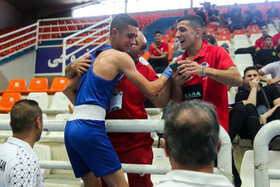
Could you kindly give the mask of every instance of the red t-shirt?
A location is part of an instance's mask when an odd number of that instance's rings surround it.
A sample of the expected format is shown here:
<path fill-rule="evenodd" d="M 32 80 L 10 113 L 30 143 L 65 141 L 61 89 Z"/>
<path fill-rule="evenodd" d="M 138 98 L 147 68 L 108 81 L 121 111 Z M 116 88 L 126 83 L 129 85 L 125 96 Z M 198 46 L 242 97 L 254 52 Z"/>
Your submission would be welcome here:
<path fill-rule="evenodd" d="M 279 39 L 280 41 L 280 32 L 276 34 L 275 34 L 272 39 L 273 43 L 273 46 L 278 46 L 280 43 Z"/>
<path fill-rule="evenodd" d="M 265 48 L 263 41 L 263 37 L 262 37 L 258 39 L 257 39 L 255 43 L 255 48 L 259 47 L 261 49 Z M 277 46 L 277 43 L 275 46 L 275 41 L 273 40 L 275 40 L 273 36 L 272 40 L 273 42 L 272 43 L 272 47 Z M 277 41 L 278 43 L 278 40 Z"/>
<path fill-rule="evenodd" d="M 122 109 L 111 112 L 107 114 L 106 119 L 147 119 L 148 117 L 147 113 L 145 109 L 144 105 L 146 98 L 139 89 L 134 86 L 127 78 L 125 75 L 117 84 L 117 91 L 123 91 L 122 104 Z M 153 141 L 149 133 L 107 133 L 112 144 L 115 148 L 118 147 L 122 149 L 130 150 L 130 149 L 146 144 L 152 145 Z M 136 63 L 136 69 L 149 81 L 153 81 L 158 79 L 158 77 L 154 70 L 145 65 L 140 62 Z"/>
<path fill-rule="evenodd" d="M 190 81 L 182 85 L 181 88 L 185 99 L 202 99 L 203 101 L 207 101 L 211 103 L 216 106 L 217 115 L 221 126 L 228 132 L 229 122 L 228 96 L 227 91 L 227 85 L 222 84 L 208 77 L 204 76 L 192 75 L 194 77 Z M 192 61 L 196 61 L 199 64 L 212 68 L 221 70 L 225 70 L 231 66 L 235 66 L 227 52 L 221 47 L 215 46 L 207 45 L 203 43 L 202 47 L 199 53 Z M 187 56 L 187 52 L 186 50 L 181 59 L 185 59 Z"/>
<path fill-rule="evenodd" d="M 263 41 L 263 37 L 260 38 L 255 41 L 255 48 L 256 48 L 260 47 L 258 48 L 263 49 L 265 47 Z"/>
<path fill-rule="evenodd" d="M 160 45 L 156 45 L 159 50 L 163 52 L 169 52 L 169 48 L 167 43 L 163 42 L 161 42 Z M 153 55 L 154 56 L 160 56 L 160 55 L 150 44 L 149 49 L 149 53 Z"/>

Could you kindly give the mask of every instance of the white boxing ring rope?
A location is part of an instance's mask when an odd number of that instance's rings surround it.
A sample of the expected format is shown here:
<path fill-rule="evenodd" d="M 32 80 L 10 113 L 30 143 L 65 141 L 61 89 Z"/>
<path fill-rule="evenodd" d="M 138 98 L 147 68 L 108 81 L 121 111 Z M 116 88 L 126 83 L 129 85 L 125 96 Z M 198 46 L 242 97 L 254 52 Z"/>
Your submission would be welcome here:
<path fill-rule="evenodd" d="M 164 126 L 164 120 L 105 120 L 106 132 L 147 132 L 145 133 L 151 132 L 162 133 Z M 230 139 L 226 131 L 222 128 L 220 128 L 220 137 L 222 141 L 222 146 L 220 151 L 217 157 L 217 161 L 218 169 L 214 168 L 216 173 L 221 173 L 232 181 L 232 169 L 231 150 L 232 148 Z M 131 164 L 122 164 L 124 172 L 129 173 L 141 173 L 160 174 L 164 174 L 171 169 L 170 165 L 164 166 L 151 165 Z M 59 169 L 72 170 L 70 163 L 66 161 L 40 161 L 41 168 L 48 169 Z M 43 127 L 44 131 L 64 131 L 66 120 L 44 120 L 43 122 L 44 126 Z M 0 121 L 0 130 L 11 130 L 9 125 L 10 119 L 4 119 Z"/>

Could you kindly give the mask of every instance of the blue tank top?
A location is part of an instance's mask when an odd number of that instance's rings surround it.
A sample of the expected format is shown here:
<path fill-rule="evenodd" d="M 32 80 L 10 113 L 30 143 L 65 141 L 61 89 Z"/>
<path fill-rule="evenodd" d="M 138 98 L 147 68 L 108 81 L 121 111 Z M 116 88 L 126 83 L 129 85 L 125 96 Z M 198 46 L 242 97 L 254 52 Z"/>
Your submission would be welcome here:
<path fill-rule="evenodd" d="M 109 45 L 107 45 L 102 48 L 95 51 L 93 53 L 91 57 L 92 63 L 89 68 L 87 72 L 83 74 L 80 78 L 76 97 L 75 102 L 76 106 L 84 104 L 89 104 L 96 105 L 100 106 L 104 108 L 108 111 L 108 110 L 114 89 L 116 85 L 116 84 L 120 77 L 116 76 L 114 79 L 109 81 L 102 78 L 96 75 L 93 71 L 93 64 L 96 58 L 101 52 L 109 49 L 113 49 L 113 47 Z"/>

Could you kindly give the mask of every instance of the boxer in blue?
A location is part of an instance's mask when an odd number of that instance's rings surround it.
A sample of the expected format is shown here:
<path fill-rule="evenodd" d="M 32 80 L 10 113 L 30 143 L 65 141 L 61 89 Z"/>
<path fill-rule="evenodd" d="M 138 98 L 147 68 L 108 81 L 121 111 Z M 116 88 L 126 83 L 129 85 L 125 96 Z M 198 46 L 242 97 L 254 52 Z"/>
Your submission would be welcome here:
<path fill-rule="evenodd" d="M 65 143 L 69 158 L 73 168 L 76 177 L 80 177 L 83 179 L 85 186 L 99 185 L 94 184 L 96 177 L 102 177 L 109 186 L 128 186 L 124 178 L 120 162 L 106 134 L 105 123 L 105 116 L 110 107 L 110 103 L 118 103 L 122 96 L 112 97 L 113 92 L 117 82 L 123 74 L 149 99 L 157 95 L 171 76 L 168 68 L 158 80 L 151 82 L 147 81 L 136 69 L 134 62 L 126 52 L 136 43 L 136 39 L 138 32 L 138 24 L 136 20 L 127 14 L 117 14 L 112 21 L 110 31 L 110 43 L 99 50 L 94 52 L 91 57 L 92 62 L 88 71 L 82 75 L 79 74 L 74 77 L 69 76 L 70 81 L 63 91 L 70 101 L 75 104 L 74 112 L 67 122 L 65 130 Z M 111 102 L 112 98 L 116 102 Z M 76 86 L 78 81 L 78 87 Z"/>

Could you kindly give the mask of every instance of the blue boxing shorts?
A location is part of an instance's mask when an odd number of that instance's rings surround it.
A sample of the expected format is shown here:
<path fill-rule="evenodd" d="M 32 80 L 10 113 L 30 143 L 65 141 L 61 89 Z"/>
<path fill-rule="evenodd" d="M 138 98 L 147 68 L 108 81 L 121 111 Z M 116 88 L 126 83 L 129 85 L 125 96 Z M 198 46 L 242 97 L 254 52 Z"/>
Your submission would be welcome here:
<path fill-rule="evenodd" d="M 74 173 L 77 178 L 81 177 L 92 171 L 96 177 L 101 177 L 115 172 L 121 169 L 121 164 L 109 139 L 106 133 L 105 125 L 105 121 L 94 120 L 84 119 L 75 119 L 77 120 L 67 121 L 65 129 L 65 144 L 67 151 Z"/>

